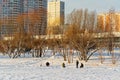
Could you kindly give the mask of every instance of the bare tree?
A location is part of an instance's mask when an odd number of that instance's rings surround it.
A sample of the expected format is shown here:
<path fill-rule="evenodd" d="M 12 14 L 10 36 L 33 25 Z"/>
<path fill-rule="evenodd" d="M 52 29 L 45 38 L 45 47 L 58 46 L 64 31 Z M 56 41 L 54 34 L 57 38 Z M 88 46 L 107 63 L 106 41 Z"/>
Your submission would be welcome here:
<path fill-rule="evenodd" d="M 79 13 L 77 10 L 74 10 L 69 16 L 68 20 L 71 20 L 68 22 L 72 22 L 72 21 L 75 23 L 70 23 L 70 27 L 69 28 L 66 32 L 66 37 L 67 37 L 69 41 L 69 45 L 73 45 L 70 47 L 73 47 L 79 51 L 81 52 L 80 55 L 79 59 L 83 60 L 88 61 L 89 59 L 93 54 L 95 52 L 98 50 L 97 46 L 97 42 L 94 38 L 94 29 L 96 25 L 96 16 L 94 12 L 88 12 L 87 8 L 85 11 L 84 10 L 82 14 L 82 10 L 81 9 Z M 81 14 L 79 15 L 84 14 L 82 16 L 78 17 L 76 17 L 77 15 L 72 15 L 74 14 L 78 14 L 78 15 Z M 76 20 L 80 20 L 78 22 L 78 24 L 76 24 Z M 76 19 L 79 18 L 81 19 Z M 79 25 L 81 26 L 78 26 Z"/>
<path fill-rule="evenodd" d="M 108 35 L 107 40 L 108 38 L 108 47 L 107 47 L 110 55 L 112 56 L 112 63 L 115 64 L 116 62 L 116 60 L 114 50 L 116 44 L 115 43 L 115 37 L 114 32 L 116 32 L 116 20 L 115 22 L 116 18 L 115 14 L 116 16 L 115 11 L 114 9 L 110 9 L 108 15 L 108 20 L 109 18 L 108 22 L 109 21 L 108 25 L 105 26 L 108 27 L 109 27 Z"/>

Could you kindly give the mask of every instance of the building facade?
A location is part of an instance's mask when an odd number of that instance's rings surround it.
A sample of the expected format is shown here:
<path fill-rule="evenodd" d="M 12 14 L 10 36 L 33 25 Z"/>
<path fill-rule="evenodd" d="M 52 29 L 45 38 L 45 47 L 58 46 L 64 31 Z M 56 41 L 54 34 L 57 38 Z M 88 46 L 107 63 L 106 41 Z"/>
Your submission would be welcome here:
<path fill-rule="evenodd" d="M 50 0 L 52 1 L 48 2 L 48 17 L 47 15 L 48 19 L 47 17 L 48 21 L 47 19 L 48 23 L 47 24 L 48 30 L 53 26 L 59 26 L 64 24 L 64 16 L 65 6 L 64 8 L 65 5 L 63 1 L 57 0 Z"/>
<path fill-rule="evenodd" d="M 22 0 L 0 0 L 0 25 L 1 27 L 0 28 L 1 32 L 0 30 L 1 34 L 11 34 L 15 33 L 16 29 L 15 31 L 15 26 L 17 26 L 16 20 L 17 18 L 17 14 L 18 16 L 21 12 L 21 4 Z"/>
<path fill-rule="evenodd" d="M 24 25 L 24 29 L 25 27 L 26 31 L 29 31 L 30 27 L 29 26 L 31 25 L 31 21 L 32 21 L 34 21 L 33 18 L 32 19 L 32 20 L 29 19 L 29 18 L 32 13 L 32 16 L 35 15 L 37 15 L 41 18 L 36 18 L 37 21 L 36 24 L 33 24 L 37 26 L 32 26 L 37 28 L 31 30 L 33 30 L 33 33 L 35 29 L 39 31 L 40 32 L 36 34 L 44 34 L 45 32 L 45 31 L 47 24 L 47 0 L 0 0 L 0 26 L 1 26 L 0 30 L 1 34 L 9 34 L 9 33 L 13 34 L 17 32 L 18 32 L 17 26 L 20 25 L 17 22 L 18 16 L 22 16 L 24 15 L 23 19 Z M 39 20 L 39 25 L 38 23 Z M 33 14 L 34 13 L 36 14 Z"/>
<path fill-rule="evenodd" d="M 99 24 L 98 26 L 102 31 L 107 32 L 113 31 L 114 32 L 120 32 L 120 13 L 112 13 L 114 14 L 106 13 L 101 13 L 103 14 L 98 14 L 98 20 L 97 20 Z"/>
<path fill-rule="evenodd" d="M 24 25 L 24 27 L 25 25 L 29 33 L 30 29 L 31 25 L 33 27 L 34 25 L 34 28 L 32 29 L 34 33 L 34 34 L 38 35 L 41 34 L 45 34 L 46 33 L 47 21 L 47 0 L 24 0 L 23 3 L 23 13 L 26 15 L 24 21 L 25 22 Z M 32 23 L 33 20 L 34 23 Z"/>

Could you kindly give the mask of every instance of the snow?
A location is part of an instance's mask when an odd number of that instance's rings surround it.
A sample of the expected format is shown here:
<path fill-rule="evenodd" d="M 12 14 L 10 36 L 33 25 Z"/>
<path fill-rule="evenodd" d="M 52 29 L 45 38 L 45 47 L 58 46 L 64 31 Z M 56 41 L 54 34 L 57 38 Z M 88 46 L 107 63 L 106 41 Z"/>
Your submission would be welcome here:
<path fill-rule="evenodd" d="M 6 56 L 0 55 L 0 80 L 118 80 L 120 76 L 120 63 L 119 59 L 115 65 L 111 64 L 111 61 L 105 59 L 104 63 L 102 65 L 100 62 L 99 58 L 96 56 L 93 57 L 87 62 L 88 63 L 80 61 L 84 64 L 84 68 L 76 68 L 75 64 L 76 60 L 76 57 L 74 57 L 74 62 L 69 64 L 67 61 L 63 61 L 63 58 L 63 57 L 59 55 L 43 57 L 41 58 L 26 58 L 20 57 L 22 58 L 11 59 Z M 50 66 L 48 67 L 45 66 L 46 61 L 47 62 L 50 62 Z M 62 68 L 62 63 L 64 62 L 66 65 L 66 67 L 64 68 Z"/>

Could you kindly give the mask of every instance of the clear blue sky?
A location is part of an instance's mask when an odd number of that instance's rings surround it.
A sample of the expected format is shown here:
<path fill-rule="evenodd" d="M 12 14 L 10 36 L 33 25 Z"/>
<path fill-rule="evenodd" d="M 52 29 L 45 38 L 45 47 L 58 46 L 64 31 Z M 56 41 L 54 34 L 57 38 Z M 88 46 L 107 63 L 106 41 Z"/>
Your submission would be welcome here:
<path fill-rule="evenodd" d="M 88 10 L 91 10 L 89 11 L 94 10 L 95 10 L 99 13 L 105 12 L 109 11 L 110 8 L 114 8 L 116 12 L 117 11 L 120 12 L 120 0 L 60 0 L 65 2 L 65 10 L 66 8 L 65 13 L 66 14 L 70 13 L 73 9 L 79 9 L 84 8 L 82 9 L 88 8 Z"/>

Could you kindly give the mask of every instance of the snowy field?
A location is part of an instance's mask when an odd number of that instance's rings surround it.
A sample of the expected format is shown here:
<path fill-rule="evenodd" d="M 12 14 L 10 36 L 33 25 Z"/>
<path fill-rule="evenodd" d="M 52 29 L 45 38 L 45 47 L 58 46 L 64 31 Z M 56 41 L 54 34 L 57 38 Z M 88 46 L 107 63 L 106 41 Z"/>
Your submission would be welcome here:
<path fill-rule="evenodd" d="M 75 64 L 76 60 L 76 58 L 75 57 L 73 63 L 69 64 L 68 63 L 63 61 L 63 57 L 59 56 L 55 56 L 39 58 L 23 58 L 11 59 L 6 56 L 4 56 L 0 55 L 0 80 L 120 80 L 120 61 L 118 60 L 116 65 L 112 65 L 110 59 L 106 60 L 105 60 L 103 64 L 101 64 L 99 58 L 95 56 L 91 58 L 91 60 L 87 62 L 88 63 L 83 62 L 84 64 L 84 68 L 76 68 Z M 45 64 L 47 61 L 50 62 L 50 67 L 46 67 Z M 66 68 L 62 68 L 62 66 L 61 66 L 63 62 L 66 64 Z"/>

